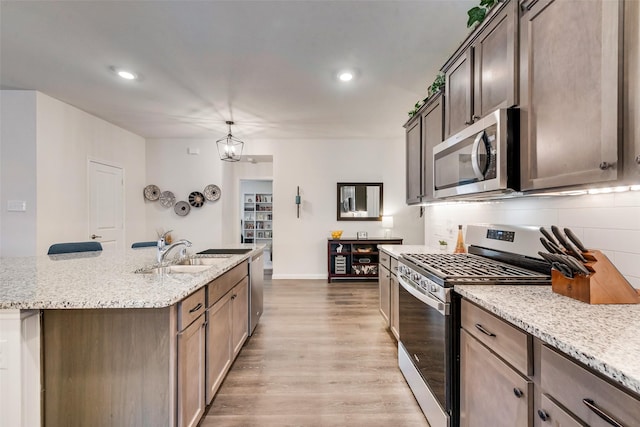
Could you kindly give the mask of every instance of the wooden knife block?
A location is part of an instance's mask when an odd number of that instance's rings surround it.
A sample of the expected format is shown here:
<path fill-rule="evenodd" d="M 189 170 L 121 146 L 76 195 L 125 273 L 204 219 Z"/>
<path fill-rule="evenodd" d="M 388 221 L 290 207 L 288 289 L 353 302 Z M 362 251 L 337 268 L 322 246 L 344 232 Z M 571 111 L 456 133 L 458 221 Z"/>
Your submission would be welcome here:
<path fill-rule="evenodd" d="M 640 292 L 633 287 L 602 252 L 593 250 L 583 254 L 588 261 L 585 265 L 592 273 L 588 276 L 579 274 L 570 280 L 557 270 L 552 269 L 552 290 L 559 294 L 591 304 L 633 304 L 640 303 Z"/>

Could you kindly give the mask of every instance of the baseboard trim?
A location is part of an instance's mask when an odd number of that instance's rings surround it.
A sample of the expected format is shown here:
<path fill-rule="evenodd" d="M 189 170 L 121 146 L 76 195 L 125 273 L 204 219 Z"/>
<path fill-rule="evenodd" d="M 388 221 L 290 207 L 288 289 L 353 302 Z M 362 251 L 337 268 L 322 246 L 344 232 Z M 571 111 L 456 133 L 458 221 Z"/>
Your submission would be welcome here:
<path fill-rule="evenodd" d="M 322 279 L 326 280 L 328 275 L 324 274 L 272 274 L 272 280 L 315 280 Z"/>

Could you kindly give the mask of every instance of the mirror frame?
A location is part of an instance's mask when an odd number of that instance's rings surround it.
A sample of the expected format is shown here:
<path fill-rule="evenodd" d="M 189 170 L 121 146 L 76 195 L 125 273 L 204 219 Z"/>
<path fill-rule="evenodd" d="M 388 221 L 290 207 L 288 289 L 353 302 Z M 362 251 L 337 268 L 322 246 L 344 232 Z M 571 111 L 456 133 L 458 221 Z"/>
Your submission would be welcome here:
<path fill-rule="evenodd" d="M 383 183 L 355 182 L 338 182 L 337 185 L 337 197 L 336 201 L 337 215 L 337 221 L 382 221 L 383 211 Z M 379 204 L 380 208 L 379 215 L 375 217 L 341 217 L 341 209 L 342 201 L 340 196 L 342 187 L 346 186 L 374 186 L 379 188 Z"/>

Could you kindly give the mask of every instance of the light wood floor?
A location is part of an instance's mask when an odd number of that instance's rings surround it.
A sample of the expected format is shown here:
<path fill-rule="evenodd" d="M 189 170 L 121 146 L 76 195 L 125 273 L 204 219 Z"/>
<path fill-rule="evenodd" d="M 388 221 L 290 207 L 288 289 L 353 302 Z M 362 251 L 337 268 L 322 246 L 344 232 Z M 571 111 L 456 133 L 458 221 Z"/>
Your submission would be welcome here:
<path fill-rule="evenodd" d="M 201 424 L 202 427 L 241 426 L 279 427 L 286 426 L 385 426 L 429 426 L 397 366 L 397 348 L 392 336 L 386 331 L 378 307 L 378 288 L 375 282 L 353 283 L 329 283 L 317 281 L 274 281 L 265 283 L 265 310 L 256 331 L 244 347 L 220 389 Z"/>

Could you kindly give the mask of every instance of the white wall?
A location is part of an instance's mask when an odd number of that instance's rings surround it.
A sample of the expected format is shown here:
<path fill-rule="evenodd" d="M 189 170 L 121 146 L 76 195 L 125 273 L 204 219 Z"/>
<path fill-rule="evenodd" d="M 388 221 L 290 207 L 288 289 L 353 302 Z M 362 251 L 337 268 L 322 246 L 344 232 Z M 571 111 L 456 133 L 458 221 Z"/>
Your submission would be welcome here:
<path fill-rule="evenodd" d="M 144 236 L 145 218 L 141 193 L 144 185 L 145 143 L 144 139 L 76 108 L 41 93 L 33 91 L 2 91 L 2 256 L 34 255 L 46 253 L 48 247 L 54 242 L 84 241 L 89 239 L 88 210 L 89 206 L 88 173 L 87 168 L 89 159 L 97 160 L 123 167 L 125 174 L 125 234 L 126 244 L 139 240 Z M 27 200 L 27 212 L 13 213 L 6 212 L 6 200 Z"/>
<path fill-rule="evenodd" d="M 36 253 L 37 238 L 36 233 L 36 113 L 36 91 L 0 91 L 0 256 L 24 256 Z M 26 201 L 26 212 L 7 212 L 7 200 Z"/>
<path fill-rule="evenodd" d="M 214 202 L 207 202 L 200 208 L 192 207 L 188 215 L 180 216 L 175 213 L 173 208 L 164 208 L 158 201 L 150 202 L 145 200 L 146 224 L 145 240 L 157 239 L 157 230 L 173 230 L 172 235 L 174 239 L 189 239 L 193 244 L 192 250 L 197 251 L 220 246 L 223 241 L 221 231 L 231 226 L 230 222 L 235 223 L 237 218 L 223 215 L 223 206 L 230 203 L 236 203 L 237 197 L 236 192 L 231 192 L 222 182 L 222 174 L 226 163 L 219 160 L 215 140 L 185 140 L 159 139 L 147 141 L 146 169 L 147 173 L 145 185 L 155 184 L 163 191 L 172 191 L 176 197 L 176 201 L 188 201 L 189 194 L 194 191 L 203 192 L 205 187 L 210 184 L 218 185 L 221 190 L 221 198 Z M 199 151 L 198 155 L 188 154 L 189 147 Z"/>
<path fill-rule="evenodd" d="M 125 247 L 129 247 L 131 243 L 142 239 L 145 222 L 142 193 L 145 174 L 145 143 L 144 139 L 74 107 L 38 92 L 37 148 L 38 224 L 38 253 L 43 254 L 52 243 L 70 241 L 84 241 L 89 239 L 89 213 L 88 160 L 93 159 L 124 168 Z"/>
<path fill-rule="evenodd" d="M 274 209 L 273 278 L 327 278 L 327 241 L 331 230 L 342 229 L 345 237 L 354 237 L 357 231 L 367 231 L 370 237 L 382 237 L 384 232 L 379 221 L 336 221 L 337 182 L 384 182 L 384 214 L 394 216 L 393 236 L 403 237 L 406 244 L 423 244 L 423 221 L 419 216 L 420 208 L 405 206 L 405 155 L 403 135 L 400 131 L 398 140 L 318 140 L 276 141 L 271 146 L 274 161 L 273 174 Z M 295 197 L 297 186 L 300 186 L 301 200 L 300 218 L 296 217 Z"/>
<path fill-rule="evenodd" d="M 437 246 L 437 241 L 443 239 L 449 241 L 449 247 L 454 247 L 458 224 L 487 223 L 544 226 L 556 225 L 562 228 L 567 227 L 571 228 L 587 247 L 603 251 L 620 271 L 634 287 L 640 288 L 640 209 L 640 190 L 631 192 L 576 196 L 552 197 L 536 197 L 490 202 L 440 204 L 427 207 L 425 223 L 425 243 L 431 246 Z"/>
<path fill-rule="evenodd" d="M 192 190 L 200 190 L 210 183 L 219 185 L 223 191 L 220 201 L 192 211 L 188 216 L 182 218 L 154 203 L 146 203 L 148 237 L 155 237 L 155 228 L 174 229 L 177 237 L 191 239 L 197 249 L 237 242 L 240 231 L 240 179 L 273 179 L 274 209 L 273 278 L 326 278 L 326 244 L 331 230 L 344 229 L 344 237 L 355 236 L 356 231 L 367 231 L 371 237 L 380 237 L 384 235 L 380 222 L 353 222 L 336 220 L 336 182 L 384 182 L 384 212 L 394 216 L 395 227 L 392 235 L 404 238 L 406 244 L 422 244 L 424 236 L 424 220 L 419 216 L 420 208 L 405 206 L 405 161 L 404 138 L 400 128 L 397 140 L 245 140 L 244 155 L 273 155 L 273 169 L 267 164 L 231 163 L 219 161 L 214 140 L 147 140 L 147 184 L 156 184 L 163 190 L 170 190 L 183 200 Z M 296 218 L 296 186 L 300 186 L 302 201 L 300 219 Z M 200 156 L 187 155 L 188 147 L 199 147 Z"/>

